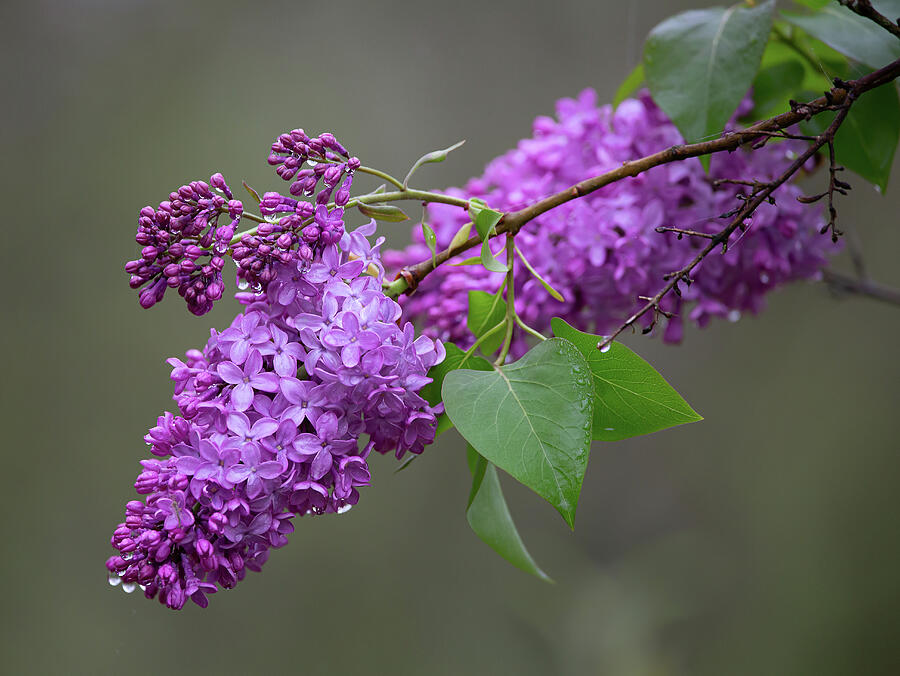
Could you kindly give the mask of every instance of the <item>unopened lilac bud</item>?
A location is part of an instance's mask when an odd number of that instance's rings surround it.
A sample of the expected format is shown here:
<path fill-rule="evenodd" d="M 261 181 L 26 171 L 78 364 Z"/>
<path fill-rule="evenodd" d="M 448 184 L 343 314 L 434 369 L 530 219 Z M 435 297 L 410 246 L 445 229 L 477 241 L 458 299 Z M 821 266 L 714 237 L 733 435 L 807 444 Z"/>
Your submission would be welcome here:
<path fill-rule="evenodd" d="M 348 171 L 355 171 L 361 166 L 361 162 L 358 158 L 354 156 L 349 159 L 346 164 Z"/>
<path fill-rule="evenodd" d="M 276 241 L 277 245 L 282 248 L 288 248 L 293 244 L 293 239 L 290 233 L 284 233 L 280 235 Z"/>

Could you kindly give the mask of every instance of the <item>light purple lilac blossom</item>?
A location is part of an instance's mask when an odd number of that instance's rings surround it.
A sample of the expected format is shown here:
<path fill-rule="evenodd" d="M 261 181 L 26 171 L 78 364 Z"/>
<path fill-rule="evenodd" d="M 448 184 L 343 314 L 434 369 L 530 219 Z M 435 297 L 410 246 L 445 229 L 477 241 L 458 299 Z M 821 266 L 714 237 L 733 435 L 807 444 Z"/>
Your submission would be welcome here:
<path fill-rule="evenodd" d="M 170 359 L 179 415 L 165 413 L 145 437 L 155 458 L 144 460 L 134 488 L 146 499 L 128 502 L 124 522 L 117 527 L 110 541 L 118 553 L 107 560 L 110 582 L 131 591 L 139 584 L 148 598 L 156 597 L 169 608 L 180 609 L 188 598 L 205 608 L 209 593 L 234 587 L 250 570 L 258 571 L 273 548 L 285 545 L 295 515 L 343 512 L 359 501 L 359 488 L 370 484 L 369 453 L 419 454 L 434 438 L 439 407 L 431 407 L 416 393 L 431 380 L 425 373 L 445 356 L 441 342 L 416 336 L 412 324 L 398 325 L 401 307 L 383 294 L 378 242 L 372 247 L 366 237 L 374 232 L 374 221 L 352 233 L 342 233 L 336 242 L 322 244 L 312 262 L 271 263 L 272 279 L 263 293 L 238 293 L 245 309 L 224 332 L 213 331 L 204 349 L 188 351 L 185 360 Z"/>
<path fill-rule="evenodd" d="M 797 144 L 782 142 L 756 150 L 714 154 L 709 175 L 705 174 L 698 159 L 670 163 L 618 182 L 545 213 L 518 233 L 516 243 L 539 274 L 564 295 L 565 302 L 554 301 L 521 265 L 516 268 L 516 310 L 527 324 L 547 332 L 555 315 L 582 329 L 602 334 L 610 332 L 643 303 L 638 297 L 655 295 L 664 282 L 662 276 L 685 265 L 707 241 L 656 233 L 658 225 L 716 233 L 725 225 L 718 217 L 736 207 L 740 185 L 713 186 L 713 178 L 768 179 L 780 174 L 794 157 Z M 496 210 L 514 210 L 632 160 L 683 142 L 676 128 L 646 94 L 623 102 L 615 110 L 609 105 L 598 107 L 594 91 L 585 89 L 576 99 L 563 99 L 557 103 L 557 120 L 541 116 L 534 121 L 533 136 L 487 165 L 483 176 L 470 180 L 464 190 L 452 189 L 447 193 L 464 198 L 480 197 Z M 700 264 L 691 287 L 681 286 L 682 295 L 669 294 L 661 306 L 676 315 L 666 324 L 664 340 L 680 342 L 685 318 L 704 326 L 713 317 L 737 318 L 742 313 L 762 310 L 766 293 L 785 282 L 816 277 L 836 245 L 818 233 L 822 223 L 819 209 L 798 204 L 799 187 L 785 184 L 776 194 L 777 205 L 763 204 L 757 209 L 746 232 L 735 232 L 726 255 L 711 255 Z M 415 294 L 401 299 L 406 318 L 420 322 L 427 334 L 465 347 L 473 342 L 466 326 L 469 290 L 495 291 L 503 278 L 478 266 L 453 267 L 444 265 L 424 279 Z M 445 247 L 468 218 L 463 209 L 441 204 L 429 204 L 427 221 L 436 233 L 439 247 Z M 383 262 L 393 270 L 431 257 L 417 226 L 413 245 L 402 251 L 386 251 Z M 512 352 L 519 355 L 528 347 L 520 337 Z M 644 327 L 653 319 L 652 314 L 643 318 Z"/>

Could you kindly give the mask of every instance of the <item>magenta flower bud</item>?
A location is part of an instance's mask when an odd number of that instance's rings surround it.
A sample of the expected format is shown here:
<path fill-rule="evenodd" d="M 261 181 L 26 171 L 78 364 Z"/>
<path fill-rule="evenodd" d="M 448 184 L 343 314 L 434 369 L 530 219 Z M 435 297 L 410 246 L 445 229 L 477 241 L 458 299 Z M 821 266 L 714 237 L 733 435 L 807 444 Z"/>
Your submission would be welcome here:
<path fill-rule="evenodd" d="M 145 562 L 140 568 L 138 575 L 138 580 L 141 584 L 148 585 L 156 576 L 157 572 L 155 567 L 151 564 Z"/>
<path fill-rule="evenodd" d="M 312 243 L 317 241 L 321 233 L 320 229 L 315 225 L 309 225 L 304 228 L 301 233 L 301 234 L 305 242 Z"/>
<path fill-rule="evenodd" d="M 200 248 L 195 245 L 190 245 L 185 248 L 184 253 L 185 257 L 195 260 L 204 254 L 205 252 Z"/>
<path fill-rule="evenodd" d="M 144 245 L 150 245 L 153 241 L 153 237 L 149 233 L 145 232 L 138 232 L 135 236 L 135 240 L 137 244 Z"/>
<path fill-rule="evenodd" d="M 357 170 L 361 166 L 361 162 L 356 156 L 352 157 L 346 162 L 347 170 L 352 172 Z"/>
<path fill-rule="evenodd" d="M 211 532 L 218 534 L 222 534 L 228 522 L 227 518 L 223 513 L 215 512 L 208 518 L 208 527 Z"/>
<path fill-rule="evenodd" d="M 284 233 L 280 235 L 276 241 L 276 244 L 280 247 L 285 249 L 290 247 L 293 242 L 293 236 L 289 233 Z"/>
<path fill-rule="evenodd" d="M 141 251 L 143 260 L 149 263 L 153 262 L 156 258 L 159 252 L 155 246 L 145 246 Z"/>

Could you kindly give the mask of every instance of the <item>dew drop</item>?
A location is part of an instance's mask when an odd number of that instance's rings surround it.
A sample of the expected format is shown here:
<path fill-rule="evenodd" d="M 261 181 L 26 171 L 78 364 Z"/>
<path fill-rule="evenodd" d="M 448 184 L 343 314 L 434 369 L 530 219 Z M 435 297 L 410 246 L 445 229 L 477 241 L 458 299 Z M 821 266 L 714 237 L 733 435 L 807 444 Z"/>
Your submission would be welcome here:
<path fill-rule="evenodd" d="M 147 585 L 140 584 L 139 586 L 142 591 L 146 591 L 147 587 Z"/>
<path fill-rule="evenodd" d="M 217 253 L 221 254 L 225 254 L 227 250 L 227 245 L 223 242 L 218 242 L 214 245 L 214 249 Z"/>
<path fill-rule="evenodd" d="M 249 287 L 249 282 L 245 279 L 241 278 L 239 278 L 237 282 L 237 285 L 240 290 L 245 290 Z"/>
<path fill-rule="evenodd" d="M 132 582 L 122 583 L 122 588 L 125 593 L 130 594 L 134 592 L 136 588 L 136 584 Z"/>
<path fill-rule="evenodd" d="M 767 273 L 763 272 L 761 272 L 759 277 L 761 282 L 765 284 L 769 283 L 770 279 L 769 275 Z"/>
<path fill-rule="evenodd" d="M 255 293 L 260 293 L 262 290 L 262 286 L 259 282 L 255 283 L 251 286 L 251 290 Z"/>
<path fill-rule="evenodd" d="M 741 312 L 737 310 L 731 310 L 727 316 L 728 321 L 733 323 L 738 321 L 741 317 Z"/>
<path fill-rule="evenodd" d="M 877 185 L 874 185 L 874 189 L 878 194 L 882 193 L 882 191 L 881 186 Z"/>
<path fill-rule="evenodd" d="M 352 507 L 353 506 L 349 504 L 345 504 L 338 508 L 336 511 L 337 514 L 342 514 L 348 512 Z"/>
<path fill-rule="evenodd" d="M 122 581 L 121 577 L 113 573 L 108 574 L 108 581 L 110 585 L 114 587 L 119 585 Z"/>
<path fill-rule="evenodd" d="M 606 353 L 610 350 L 611 346 L 611 344 L 608 344 L 604 346 L 598 350 L 602 353 Z"/>
<path fill-rule="evenodd" d="M 607 427 L 606 426 L 605 431 L 614 431 L 615 428 L 611 427 Z"/>
<path fill-rule="evenodd" d="M 307 159 L 306 162 L 310 167 L 315 167 L 319 162 L 312 159 Z"/>

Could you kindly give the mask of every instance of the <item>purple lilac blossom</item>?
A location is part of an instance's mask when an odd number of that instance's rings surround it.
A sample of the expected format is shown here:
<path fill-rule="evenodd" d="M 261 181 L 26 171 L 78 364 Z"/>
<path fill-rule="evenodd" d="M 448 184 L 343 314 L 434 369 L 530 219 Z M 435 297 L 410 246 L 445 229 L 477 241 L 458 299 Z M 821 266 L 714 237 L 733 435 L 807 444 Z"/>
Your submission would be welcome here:
<path fill-rule="evenodd" d="M 161 202 L 157 209 L 147 206 L 141 209 L 135 241 L 142 246 L 141 257 L 126 264 L 125 269 L 130 275 L 130 288 L 139 289 L 139 301 L 142 307 L 147 308 L 162 300 L 167 288 L 176 288 L 194 315 L 204 315 L 223 294 L 222 270 L 224 266 L 223 255 L 243 214 L 243 204 L 236 200 L 221 174 L 216 173 L 208 181 L 194 181 L 171 193 L 168 200 Z M 229 221 L 219 226 L 219 219 L 226 213 Z"/>
<path fill-rule="evenodd" d="M 136 241 L 143 246 L 140 258 L 125 264 L 132 288 L 140 289 L 139 302 L 146 309 L 163 299 L 167 287 L 177 287 L 193 314 L 204 315 L 223 294 L 222 271 L 225 254 L 231 255 L 237 266 L 238 286 L 259 292 L 276 279 L 279 270 L 299 268 L 302 272 L 331 245 L 339 243 L 344 235 L 343 208 L 349 200 L 354 171 L 361 165 L 329 132 L 310 138 L 301 128 L 278 136 L 272 146 L 268 160 L 282 179 L 292 182 L 289 189 L 291 195 L 302 197 L 316 196 L 312 202 L 268 191 L 261 199 L 260 210 L 266 220 L 252 232 L 236 235 L 235 230 L 244 213 L 242 203 L 235 199 L 220 173 L 211 177 L 209 184 L 198 180 L 182 187 L 156 209 L 148 206 L 141 210 Z M 219 226 L 217 221 L 224 212 L 232 219 L 228 224 Z M 205 256 L 211 259 L 203 264 L 196 262 Z"/>
<path fill-rule="evenodd" d="M 441 342 L 415 335 L 412 325 L 399 326 L 400 306 L 381 292 L 383 279 L 377 249 L 365 237 L 375 229 L 370 224 L 323 247 L 313 262 L 274 263 L 275 282 L 262 292 L 237 294 L 245 309 L 224 332 L 212 331 L 204 350 L 189 350 L 185 360 L 169 359 L 180 416 L 166 412 L 144 438 L 155 458 L 144 460 L 134 488 L 146 498 L 127 502 L 125 520 L 116 528 L 110 542 L 118 552 L 107 560 L 110 582 L 132 592 L 139 585 L 149 599 L 155 597 L 170 608 L 181 609 L 188 598 L 205 608 L 209 592 L 232 588 L 251 570 L 258 571 L 274 548 L 285 545 L 295 515 L 341 513 L 359 501 L 359 487 L 369 485 L 371 477 L 367 459 L 371 451 L 419 454 L 434 438 L 439 407 L 432 407 L 416 393 L 429 381 L 427 370 L 445 357 Z"/>
<path fill-rule="evenodd" d="M 656 232 L 658 225 L 715 233 L 725 225 L 719 216 L 735 208 L 740 186 L 712 183 L 717 178 L 768 180 L 781 173 L 795 156 L 798 144 L 786 141 L 754 150 L 714 154 L 708 176 L 696 158 L 659 166 L 636 177 L 622 180 L 543 214 L 517 234 L 516 244 L 539 274 L 564 295 L 565 302 L 555 301 L 521 265 L 516 269 L 516 310 L 527 324 L 548 332 L 551 318 L 558 315 L 582 330 L 608 334 L 662 286 L 664 275 L 685 265 L 707 241 Z M 447 193 L 464 198 L 480 197 L 496 210 L 514 210 L 629 161 L 683 142 L 676 128 L 646 94 L 613 106 L 597 106 L 595 93 L 588 88 L 575 99 L 563 99 L 557 103 L 557 120 L 541 116 L 534 121 L 533 136 L 487 165 L 483 176 L 470 180 L 464 190 L 452 189 Z M 798 204 L 799 187 L 788 184 L 778 189 L 776 205 L 764 203 L 757 209 L 745 232 L 735 232 L 726 255 L 710 255 L 695 272 L 693 285 L 663 299 L 662 309 L 675 314 L 665 327 L 664 341 L 680 342 L 685 318 L 705 327 L 712 317 L 739 318 L 742 312 L 759 312 L 769 291 L 787 282 L 816 277 L 837 247 L 819 233 L 822 222 L 819 209 Z M 424 279 L 415 294 L 401 299 L 405 318 L 422 323 L 426 334 L 465 347 L 473 341 L 466 328 L 467 294 L 470 290 L 496 291 L 503 277 L 477 266 L 452 267 L 444 265 Z M 436 232 L 439 247 L 445 247 L 468 218 L 465 210 L 442 204 L 428 204 L 428 223 Z M 414 243 L 403 251 L 386 251 L 383 262 L 392 270 L 430 258 L 418 225 L 413 231 Z M 521 354 L 528 345 L 519 337 L 512 353 Z M 645 328 L 653 320 L 652 314 L 641 319 Z"/>

